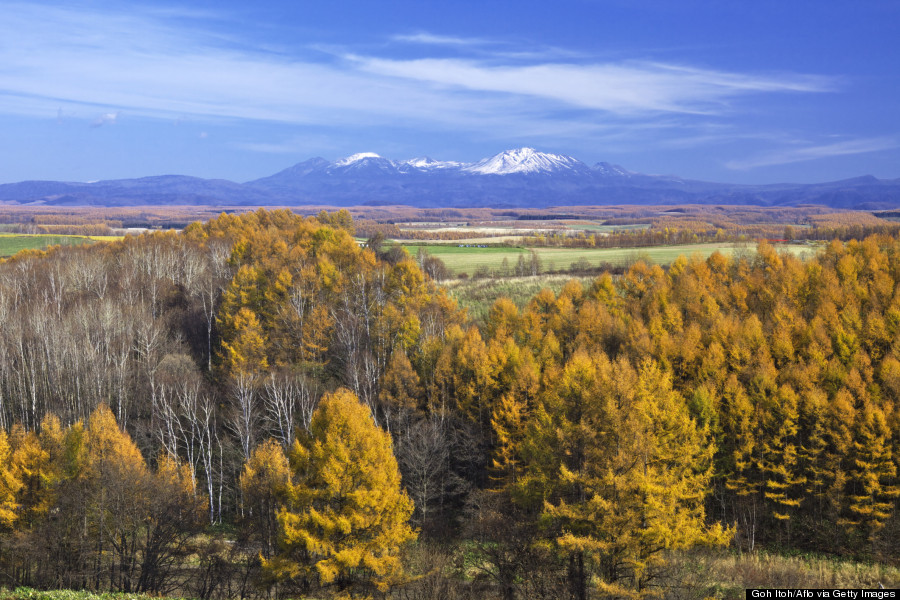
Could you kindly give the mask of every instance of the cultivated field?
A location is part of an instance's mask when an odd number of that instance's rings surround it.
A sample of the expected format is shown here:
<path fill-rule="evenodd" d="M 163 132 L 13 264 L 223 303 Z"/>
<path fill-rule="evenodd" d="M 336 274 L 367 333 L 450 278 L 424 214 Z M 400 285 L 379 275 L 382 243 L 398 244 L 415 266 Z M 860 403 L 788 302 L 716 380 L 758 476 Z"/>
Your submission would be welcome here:
<path fill-rule="evenodd" d="M 52 235 L 37 235 L 15 234 L 0 233 L 0 256 L 10 256 L 22 250 L 29 249 L 42 249 L 56 245 L 77 245 L 94 242 L 96 238 L 84 236 Z"/>
<path fill-rule="evenodd" d="M 441 259 L 452 273 L 473 275 L 480 266 L 503 276 L 505 269 L 514 269 L 520 256 L 529 262 L 533 252 L 539 259 L 541 272 L 570 269 L 571 264 L 586 261 L 591 268 L 604 265 L 624 266 L 640 260 L 662 265 L 669 264 L 681 255 L 689 256 L 698 255 L 705 258 L 717 251 L 729 255 L 739 252 L 752 251 L 753 246 L 732 243 L 670 245 L 639 248 L 531 248 L 495 246 L 481 247 L 457 243 L 437 245 L 405 245 L 414 256 L 420 247 L 431 255 Z M 775 246 L 781 251 L 788 251 L 798 255 L 813 254 L 817 248 L 803 244 L 783 244 Z"/>

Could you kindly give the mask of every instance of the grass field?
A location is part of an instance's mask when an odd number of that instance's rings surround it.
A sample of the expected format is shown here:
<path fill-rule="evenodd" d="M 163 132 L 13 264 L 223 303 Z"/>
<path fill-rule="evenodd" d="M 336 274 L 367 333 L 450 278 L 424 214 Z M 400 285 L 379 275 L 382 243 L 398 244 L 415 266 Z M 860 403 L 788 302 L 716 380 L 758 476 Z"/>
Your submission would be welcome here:
<path fill-rule="evenodd" d="M 781 589 L 858 589 L 877 590 L 881 587 L 891 590 L 900 586 L 900 568 L 886 564 L 860 562 L 821 555 L 784 556 L 762 552 L 740 554 L 724 551 L 698 549 L 689 551 L 668 553 L 668 568 L 653 582 L 659 598 L 665 600 L 743 600 L 746 596 L 745 590 L 766 588 Z M 114 593 L 62 590 L 44 591 L 21 587 L 13 590 L 0 588 L 0 600 L 160 600 L 164 597 L 132 593 Z M 463 592 L 470 584 L 449 568 L 445 570 L 434 561 L 434 556 L 448 557 L 447 564 L 451 564 L 451 555 L 445 547 L 419 543 L 409 549 L 408 560 L 413 574 L 431 571 L 429 577 L 445 578 L 458 585 L 448 587 Z M 418 587 L 419 594 L 391 594 L 388 598 L 431 598 L 420 593 L 429 588 Z M 471 598 L 470 594 L 451 593 L 440 596 L 446 598 Z M 315 599 L 333 597 L 316 595 Z M 415 584 L 409 589 L 416 590 Z"/>
<path fill-rule="evenodd" d="M 691 599 L 712 598 L 743 600 L 747 589 L 762 588 L 780 588 L 839 589 L 858 588 L 876 590 L 881 586 L 890 589 L 900 585 L 900 571 L 897 567 L 879 563 L 864 563 L 824 556 L 809 555 L 801 556 L 781 556 L 762 552 L 743 554 L 716 552 L 690 551 L 682 554 L 676 553 L 671 564 L 674 588 L 666 596 Z"/>
<path fill-rule="evenodd" d="M 509 297 L 521 310 L 531 298 L 544 288 L 549 288 L 555 293 L 559 292 L 566 283 L 572 279 L 577 279 L 587 288 L 595 278 L 591 276 L 540 275 L 527 277 L 510 277 L 495 279 L 482 279 L 452 280 L 444 283 L 449 295 L 455 299 L 461 307 L 466 309 L 471 319 L 480 325 L 484 323 L 491 307 L 498 297 Z"/>
<path fill-rule="evenodd" d="M 619 266 L 630 264 L 640 259 L 657 264 L 668 265 L 680 255 L 690 256 L 696 254 L 705 258 L 717 251 L 729 255 L 742 251 L 753 251 L 747 247 L 730 244 L 703 244 L 649 247 L 645 248 L 602 248 L 596 249 L 540 248 L 532 249 L 541 261 L 542 272 L 567 269 L 570 265 L 583 259 L 593 266 L 598 266 L 604 263 Z M 453 274 L 465 273 L 472 275 L 480 266 L 495 271 L 502 272 L 504 258 L 509 269 L 514 268 L 520 256 L 530 261 L 531 249 L 516 247 L 460 247 L 456 245 L 405 245 L 413 256 L 421 246 L 431 255 L 441 259 Z M 780 251 L 788 251 L 799 255 L 816 252 L 813 247 L 798 244 L 778 246 Z"/>
<path fill-rule="evenodd" d="M 24 249 L 42 249 L 56 245 L 78 245 L 88 243 L 92 243 L 97 239 L 101 239 L 108 237 L 115 239 L 113 236 L 97 236 L 93 237 L 81 236 L 53 235 L 33 235 L 0 233 L 0 256 L 10 256 Z"/>

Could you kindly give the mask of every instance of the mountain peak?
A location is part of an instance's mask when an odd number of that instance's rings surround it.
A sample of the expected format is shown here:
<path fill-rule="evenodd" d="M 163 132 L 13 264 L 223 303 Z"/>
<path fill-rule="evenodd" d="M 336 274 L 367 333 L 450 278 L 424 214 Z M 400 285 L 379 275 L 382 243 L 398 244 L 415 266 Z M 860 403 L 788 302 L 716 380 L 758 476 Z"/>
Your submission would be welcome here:
<path fill-rule="evenodd" d="M 416 169 L 423 170 L 428 170 L 454 168 L 462 166 L 464 165 L 462 163 L 451 161 L 438 161 L 426 156 L 403 161 L 403 164 Z"/>
<path fill-rule="evenodd" d="M 508 150 L 469 166 L 465 170 L 473 173 L 502 175 L 517 173 L 549 173 L 559 171 L 581 171 L 587 169 L 586 165 L 571 157 L 567 156 L 540 152 L 530 147 L 521 148 Z"/>
<path fill-rule="evenodd" d="M 369 158 L 382 158 L 381 156 L 375 153 L 369 152 L 363 152 L 361 153 L 357 153 L 343 159 L 338 160 L 333 163 L 337 166 L 347 166 L 356 162 Z"/>

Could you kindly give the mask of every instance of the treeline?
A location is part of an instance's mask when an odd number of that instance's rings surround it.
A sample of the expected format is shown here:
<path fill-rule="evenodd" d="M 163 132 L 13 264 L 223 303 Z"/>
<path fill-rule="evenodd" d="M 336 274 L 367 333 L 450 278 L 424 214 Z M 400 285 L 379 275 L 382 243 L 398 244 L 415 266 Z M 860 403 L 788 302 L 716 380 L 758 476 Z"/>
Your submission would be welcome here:
<path fill-rule="evenodd" d="M 896 235 L 900 228 L 900 224 L 880 220 L 867 213 L 861 216 L 851 213 L 834 215 L 823 215 L 819 218 L 809 217 L 811 224 L 798 225 L 770 224 L 765 223 L 748 225 L 728 221 L 711 223 L 688 218 L 655 218 L 644 228 L 615 230 L 601 233 L 561 231 L 522 236 L 521 244 L 528 247 L 612 248 L 625 247 L 642 247 L 704 243 L 747 242 L 762 239 L 787 242 L 800 241 L 860 240 L 872 235 Z"/>
<path fill-rule="evenodd" d="M 677 245 L 708 242 L 725 242 L 731 239 L 721 230 L 699 231 L 689 228 L 667 228 L 660 230 L 649 228 L 615 230 L 611 232 L 595 233 L 580 231 L 573 233 L 565 231 L 522 236 L 521 245 L 528 247 L 593 248 L 636 248 L 666 245 Z"/>
<path fill-rule="evenodd" d="M 67 214 L 53 214 L 49 215 L 37 214 L 23 223 L 9 225 L 9 230 L 14 233 L 103 236 L 114 235 L 113 228 L 121 229 L 123 225 L 122 221 L 98 218 L 91 219 L 83 216 Z"/>
<path fill-rule="evenodd" d="M 586 288 L 573 281 L 557 295 L 545 289 L 522 310 L 500 298 L 479 330 L 406 253 L 359 246 L 350 235 L 355 224 L 346 211 L 306 219 L 285 211 L 260 211 L 191 225 L 182 234 L 158 233 L 93 247 L 25 253 L 0 264 L 0 424 L 8 434 L 8 453 L 0 442 L 0 584 L 164 592 L 177 589 L 203 598 L 295 593 L 390 594 L 401 597 L 587 598 L 665 593 L 667 554 L 698 545 L 773 546 L 897 560 L 900 411 L 900 240 L 885 235 L 830 245 L 806 263 L 761 244 L 755 254 L 676 260 L 668 271 L 638 261 L 617 279 L 603 275 Z M 115 440 L 108 460 L 135 472 L 133 488 L 101 482 L 93 438 Z M 422 543 L 459 539 L 461 548 L 422 553 Z M 148 494 L 128 516 L 113 505 L 134 494 Z M 155 556 L 147 541 L 163 523 L 169 534 Z M 203 523 L 231 531 L 195 535 L 201 514 Z"/>
<path fill-rule="evenodd" d="M 451 241 L 472 238 L 472 231 L 438 231 L 426 229 L 419 230 L 406 228 L 402 229 L 394 223 L 383 223 L 368 219 L 354 220 L 354 229 L 358 236 L 368 239 L 378 236 L 388 239 L 403 240 L 442 240 Z"/>
<path fill-rule="evenodd" d="M 0 223 L 20 227 L 19 233 L 39 233 L 38 227 L 69 227 L 69 231 L 52 231 L 52 233 L 68 234 L 95 235 L 77 229 L 86 226 L 106 225 L 113 229 L 134 227 L 143 228 L 182 228 L 193 221 L 214 218 L 222 212 L 221 208 L 207 207 L 59 207 L 2 205 L 0 209 Z M 251 209 L 239 208 L 229 212 L 246 212 Z"/>

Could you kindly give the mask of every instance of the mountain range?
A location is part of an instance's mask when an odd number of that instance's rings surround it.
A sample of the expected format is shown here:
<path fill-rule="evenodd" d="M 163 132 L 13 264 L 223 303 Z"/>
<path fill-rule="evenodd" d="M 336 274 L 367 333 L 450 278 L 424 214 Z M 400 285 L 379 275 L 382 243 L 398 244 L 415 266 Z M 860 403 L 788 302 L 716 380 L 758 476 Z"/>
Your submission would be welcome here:
<path fill-rule="evenodd" d="M 810 204 L 870 210 L 900 207 L 900 179 L 884 180 L 869 176 L 818 184 L 737 185 L 690 180 L 679 177 L 640 174 L 603 161 L 591 166 L 569 156 L 539 152 L 530 148 L 511 149 L 473 163 L 439 161 L 426 157 L 400 161 L 390 160 L 373 153 L 359 153 L 337 161 L 312 158 L 267 177 L 243 183 L 178 175 L 92 182 L 27 181 L 0 185 L 0 202 L 52 206 L 136 206 L 159 205 L 258 206 L 321 206 L 406 205 L 420 207 L 508 207 L 531 208 L 574 205 L 673 204 L 714 204 L 784 206 Z"/>

